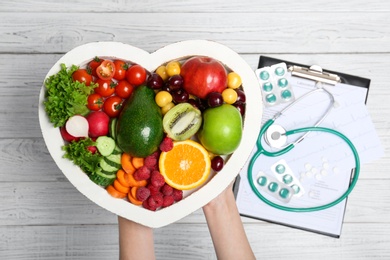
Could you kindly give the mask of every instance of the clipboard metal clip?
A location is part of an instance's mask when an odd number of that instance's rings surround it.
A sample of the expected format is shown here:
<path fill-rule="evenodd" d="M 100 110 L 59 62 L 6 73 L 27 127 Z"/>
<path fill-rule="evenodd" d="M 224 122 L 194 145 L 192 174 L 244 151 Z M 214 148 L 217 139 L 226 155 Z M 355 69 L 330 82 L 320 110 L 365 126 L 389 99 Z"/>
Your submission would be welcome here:
<path fill-rule="evenodd" d="M 336 84 L 341 82 L 341 78 L 338 75 L 330 73 L 324 72 L 320 66 L 316 65 L 312 65 L 310 68 L 302 67 L 296 65 L 292 65 L 287 69 L 291 72 L 292 76 L 295 76 L 320 82 L 332 85 L 336 85 Z"/>

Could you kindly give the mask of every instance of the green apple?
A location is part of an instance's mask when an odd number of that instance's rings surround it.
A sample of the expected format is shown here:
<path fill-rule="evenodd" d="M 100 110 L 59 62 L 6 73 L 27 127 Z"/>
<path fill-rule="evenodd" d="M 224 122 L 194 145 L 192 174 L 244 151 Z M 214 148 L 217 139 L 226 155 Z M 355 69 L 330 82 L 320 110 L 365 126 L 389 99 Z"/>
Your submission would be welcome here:
<path fill-rule="evenodd" d="M 239 145 L 242 137 L 242 120 L 241 115 L 237 108 L 232 105 L 224 104 L 223 105 L 205 110 L 203 114 L 203 123 L 201 128 L 198 133 L 199 140 L 206 149 L 211 152 L 218 155 L 227 155 L 233 153 Z"/>

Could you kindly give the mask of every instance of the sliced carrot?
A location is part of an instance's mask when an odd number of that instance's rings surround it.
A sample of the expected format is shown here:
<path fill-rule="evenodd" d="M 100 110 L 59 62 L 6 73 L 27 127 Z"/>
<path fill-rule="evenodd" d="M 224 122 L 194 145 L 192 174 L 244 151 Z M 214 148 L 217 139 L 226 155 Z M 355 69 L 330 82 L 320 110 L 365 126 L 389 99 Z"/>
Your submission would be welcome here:
<path fill-rule="evenodd" d="M 132 157 L 132 163 L 135 168 L 138 169 L 144 165 L 144 158 L 140 157 Z"/>
<path fill-rule="evenodd" d="M 123 153 L 121 157 L 121 164 L 123 169 L 126 173 L 133 174 L 136 170 L 132 163 L 132 158 L 129 154 L 125 153 Z"/>
<path fill-rule="evenodd" d="M 129 174 L 124 171 L 125 170 L 119 169 L 117 172 L 116 177 L 117 175 L 117 179 L 122 185 L 122 186 L 126 187 L 130 187 L 130 185 L 127 175 Z"/>
<path fill-rule="evenodd" d="M 135 205 L 142 205 L 143 202 L 139 200 L 138 200 L 134 197 L 132 195 L 130 191 L 127 195 L 128 198 L 131 203 Z"/>
<path fill-rule="evenodd" d="M 128 177 L 129 183 L 131 187 L 137 186 L 135 187 L 146 186 L 147 184 L 147 180 L 143 180 L 139 181 L 135 180 L 133 175 L 129 174 L 127 175 Z"/>
<path fill-rule="evenodd" d="M 131 188 L 130 191 L 131 195 L 135 198 L 137 198 L 136 194 L 138 189 L 138 188 L 139 187 L 135 186 Z"/>
<path fill-rule="evenodd" d="M 116 179 L 113 184 L 114 188 L 120 192 L 125 193 L 125 194 L 129 192 L 130 188 L 130 187 L 123 186 L 120 182 Z"/>
<path fill-rule="evenodd" d="M 126 193 L 123 193 L 115 189 L 116 188 L 112 185 L 108 185 L 106 188 L 107 192 L 112 196 L 116 198 L 124 198 L 126 197 Z"/>

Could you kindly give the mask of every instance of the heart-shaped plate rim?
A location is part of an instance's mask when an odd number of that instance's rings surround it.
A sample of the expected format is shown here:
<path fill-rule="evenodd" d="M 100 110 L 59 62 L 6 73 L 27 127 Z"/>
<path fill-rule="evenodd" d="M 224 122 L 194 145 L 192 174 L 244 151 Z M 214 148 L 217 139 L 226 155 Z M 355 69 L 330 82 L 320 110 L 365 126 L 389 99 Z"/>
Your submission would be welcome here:
<path fill-rule="evenodd" d="M 249 157 L 257 139 L 260 128 L 259 120 L 262 115 L 262 102 L 260 87 L 254 72 L 241 56 L 226 46 L 216 42 L 205 40 L 187 40 L 168 45 L 152 53 L 124 43 L 116 42 L 92 42 L 77 47 L 68 52 L 57 61 L 49 71 L 45 79 L 59 71 L 61 62 L 68 67 L 74 64 L 83 66 L 96 56 L 103 57 L 118 58 L 140 64 L 149 71 L 154 71 L 159 65 L 164 64 L 171 60 L 180 60 L 192 56 L 209 56 L 220 61 L 230 69 L 238 73 L 242 79 L 242 84 L 246 97 L 246 110 L 243 128 L 243 135 L 240 145 L 230 157 L 222 170 L 218 173 L 205 185 L 182 200 L 166 208 L 161 209 L 154 212 L 132 204 L 126 200 L 113 198 L 107 193 L 105 189 L 93 183 L 81 169 L 69 160 L 63 158 L 64 151 L 60 148 L 65 144 L 58 128 L 54 128 L 50 122 L 44 108 L 43 102 L 45 98 L 45 85 L 41 89 L 39 99 L 39 118 L 42 134 L 49 152 L 59 168 L 67 178 L 81 193 L 100 206 L 116 214 L 128 219 L 153 228 L 161 227 L 174 222 L 190 214 L 205 205 L 223 191 L 235 178 Z"/>

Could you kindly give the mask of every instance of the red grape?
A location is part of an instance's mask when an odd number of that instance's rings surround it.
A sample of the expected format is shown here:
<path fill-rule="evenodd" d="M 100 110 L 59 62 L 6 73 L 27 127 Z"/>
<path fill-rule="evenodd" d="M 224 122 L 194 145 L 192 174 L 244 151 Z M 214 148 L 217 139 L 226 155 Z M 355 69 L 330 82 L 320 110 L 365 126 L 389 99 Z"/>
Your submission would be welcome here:
<path fill-rule="evenodd" d="M 215 156 L 211 161 L 211 167 L 214 171 L 218 172 L 222 170 L 224 165 L 224 161 L 222 157 L 220 156 Z"/>

